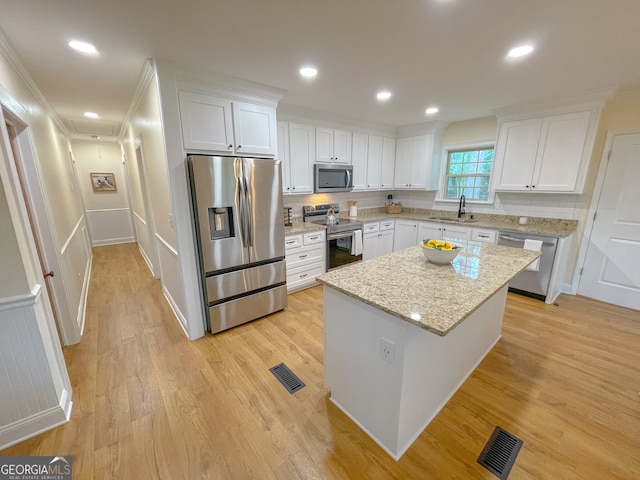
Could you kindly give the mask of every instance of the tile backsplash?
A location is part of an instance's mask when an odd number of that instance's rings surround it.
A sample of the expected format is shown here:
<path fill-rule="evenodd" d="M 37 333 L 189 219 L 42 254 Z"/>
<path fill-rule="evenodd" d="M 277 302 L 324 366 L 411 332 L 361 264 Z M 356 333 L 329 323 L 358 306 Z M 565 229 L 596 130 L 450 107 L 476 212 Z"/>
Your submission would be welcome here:
<path fill-rule="evenodd" d="M 583 195 L 573 194 L 545 194 L 523 193 L 508 193 L 502 192 L 495 195 L 494 203 L 488 205 L 467 203 L 467 213 L 495 214 L 578 220 L 582 209 L 588 208 L 583 199 Z M 302 205 L 312 205 L 324 203 L 339 203 L 342 211 L 347 212 L 350 200 L 358 200 L 358 208 L 382 207 L 386 201 L 388 194 L 392 194 L 394 202 L 401 202 L 406 208 L 418 208 L 457 211 L 458 204 L 454 202 L 442 202 L 435 199 L 436 191 L 399 191 L 369 192 L 361 192 L 355 191 L 348 193 L 330 194 L 284 195 L 284 207 L 292 207 L 294 217 L 302 217 Z"/>

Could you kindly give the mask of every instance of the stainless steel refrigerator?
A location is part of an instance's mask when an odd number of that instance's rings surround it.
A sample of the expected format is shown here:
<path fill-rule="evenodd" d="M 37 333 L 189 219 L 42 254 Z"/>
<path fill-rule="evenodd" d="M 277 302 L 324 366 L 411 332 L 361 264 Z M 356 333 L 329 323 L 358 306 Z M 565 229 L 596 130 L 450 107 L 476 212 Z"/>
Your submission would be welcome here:
<path fill-rule="evenodd" d="M 187 160 L 205 309 L 206 327 L 213 334 L 283 309 L 287 306 L 281 166 L 280 160 L 269 159 L 214 156 L 190 156 Z"/>

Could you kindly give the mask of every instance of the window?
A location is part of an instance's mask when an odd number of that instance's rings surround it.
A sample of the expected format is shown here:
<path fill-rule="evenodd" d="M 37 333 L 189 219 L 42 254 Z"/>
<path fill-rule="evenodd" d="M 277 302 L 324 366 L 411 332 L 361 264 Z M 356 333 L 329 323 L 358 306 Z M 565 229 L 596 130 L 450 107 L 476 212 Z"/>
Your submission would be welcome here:
<path fill-rule="evenodd" d="M 478 149 L 450 150 L 447 153 L 447 165 L 445 179 L 445 199 L 456 199 L 463 195 L 470 200 L 488 201 L 490 181 L 494 157 L 494 151 L 493 147 L 487 147 Z"/>

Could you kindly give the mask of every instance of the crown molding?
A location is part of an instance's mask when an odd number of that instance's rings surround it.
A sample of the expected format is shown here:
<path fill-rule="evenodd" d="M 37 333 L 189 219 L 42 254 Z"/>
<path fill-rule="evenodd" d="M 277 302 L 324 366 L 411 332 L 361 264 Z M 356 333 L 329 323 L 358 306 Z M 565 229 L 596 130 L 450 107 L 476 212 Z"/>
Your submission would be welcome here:
<path fill-rule="evenodd" d="M 134 94 L 128 110 L 122 122 L 120 131 L 118 137 L 118 141 L 123 141 L 126 136 L 127 129 L 141 103 L 147 88 L 154 77 L 155 71 L 152 58 L 146 58 L 141 69 Z"/>
<path fill-rule="evenodd" d="M 11 44 L 4 31 L 0 27 L 0 52 L 5 58 L 18 76 L 25 84 L 29 90 L 53 120 L 56 125 L 68 140 L 70 133 L 58 115 L 46 99 L 35 83 L 22 63 L 17 53 Z"/>
<path fill-rule="evenodd" d="M 578 109 L 582 110 L 597 109 L 601 109 L 605 103 L 614 93 L 616 89 L 604 89 L 589 92 L 561 97 L 548 98 L 530 102 L 526 102 L 493 109 L 492 111 L 499 120 L 513 119 L 529 115 L 562 113 Z"/>

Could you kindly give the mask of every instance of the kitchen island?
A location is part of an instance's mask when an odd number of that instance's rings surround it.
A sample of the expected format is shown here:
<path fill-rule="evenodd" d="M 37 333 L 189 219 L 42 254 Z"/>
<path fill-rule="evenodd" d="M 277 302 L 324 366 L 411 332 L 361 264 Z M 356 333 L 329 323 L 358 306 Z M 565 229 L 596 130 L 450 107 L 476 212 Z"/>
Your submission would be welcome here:
<path fill-rule="evenodd" d="M 400 458 L 500 338 L 508 281 L 537 258 L 540 253 L 490 244 L 468 242 L 452 264 L 436 265 L 427 262 L 418 246 L 329 272 L 316 279 L 324 285 L 325 366 L 325 382 L 331 389 L 331 400 L 396 460 Z"/>

